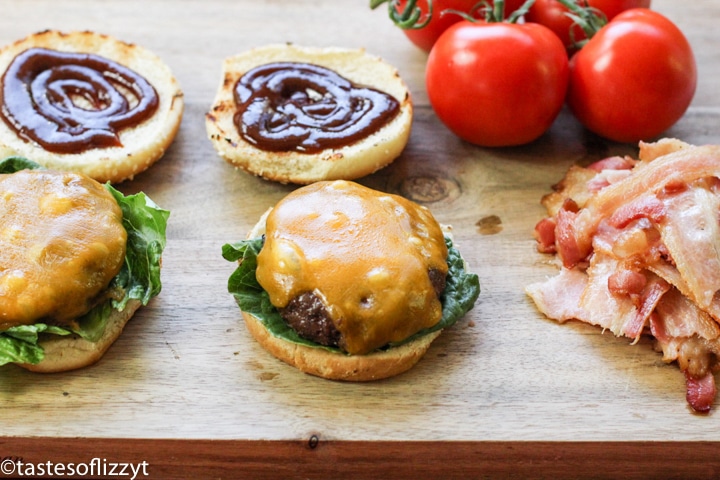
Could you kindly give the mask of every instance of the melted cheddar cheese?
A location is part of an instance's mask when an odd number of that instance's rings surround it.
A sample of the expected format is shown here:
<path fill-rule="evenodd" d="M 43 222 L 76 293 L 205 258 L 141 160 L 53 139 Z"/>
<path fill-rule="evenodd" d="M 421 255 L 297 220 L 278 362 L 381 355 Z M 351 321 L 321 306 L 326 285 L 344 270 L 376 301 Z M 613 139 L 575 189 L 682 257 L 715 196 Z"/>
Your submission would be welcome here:
<path fill-rule="evenodd" d="M 276 205 L 267 217 L 265 243 L 258 257 L 257 280 L 269 294 L 273 305 L 281 309 L 300 293 L 313 292 L 323 300 L 337 329 L 342 335 L 344 349 L 351 354 L 363 354 L 392 342 L 401 341 L 420 330 L 435 325 L 442 317 L 442 308 L 427 273 L 431 268 L 447 274 L 447 249 L 441 228 L 428 209 L 399 196 L 379 192 L 349 181 L 317 182 L 296 190 Z"/>
<path fill-rule="evenodd" d="M 122 223 L 122 213 L 115 199 L 101 184 L 82 175 L 41 170 L 25 171 L 0 176 L 0 328 L 5 329 L 14 325 L 31 324 L 40 321 L 71 326 L 75 318 L 87 312 L 120 269 L 124 261 L 127 235 Z"/>

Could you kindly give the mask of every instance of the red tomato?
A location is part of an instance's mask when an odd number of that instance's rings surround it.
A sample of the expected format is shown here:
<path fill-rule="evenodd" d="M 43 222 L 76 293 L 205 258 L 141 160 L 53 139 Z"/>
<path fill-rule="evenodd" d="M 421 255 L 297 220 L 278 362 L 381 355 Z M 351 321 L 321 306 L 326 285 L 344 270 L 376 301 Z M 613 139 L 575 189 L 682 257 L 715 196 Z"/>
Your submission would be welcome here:
<path fill-rule="evenodd" d="M 455 10 L 467 13 L 470 13 L 478 3 L 478 0 L 432 0 L 433 14 L 428 24 L 421 28 L 417 29 L 404 29 L 403 31 L 408 39 L 418 47 L 427 52 L 429 52 L 436 40 L 447 28 L 464 19 L 459 15 L 451 12 L 444 14 L 441 13 L 446 10 Z M 505 14 L 506 16 L 519 8 L 523 4 L 525 0 L 505 0 Z M 418 0 L 416 5 L 423 13 L 420 22 L 427 14 L 427 0 Z M 406 0 L 401 0 L 398 5 L 397 10 L 402 11 L 406 4 Z M 494 4 L 491 0 L 490 5 Z"/>
<path fill-rule="evenodd" d="M 573 25 L 573 20 L 567 16 L 568 9 L 556 0 L 536 0 L 525 17 L 526 21 L 543 24 L 555 32 L 569 51 L 574 52 L 573 41 L 583 41 L 586 37 L 584 31 L 577 25 Z M 600 10 L 609 21 L 623 11 L 633 8 L 649 8 L 652 0 L 587 0 L 587 6 Z M 584 6 L 583 2 L 577 2 Z"/>
<path fill-rule="evenodd" d="M 437 116 L 448 128 L 462 139 L 478 145 L 491 147 L 521 145 L 535 140 L 549 128 L 563 106 L 568 80 L 568 59 L 562 44 L 550 30 L 539 24 L 492 23 L 463 21 L 452 26 L 442 34 L 431 51 L 426 64 L 426 87 L 430 102 Z"/>
<path fill-rule="evenodd" d="M 572 112 L 588 129 L 610 140 L 633 143 L 658 136 L 680 119 L 690 104 L 696 90 L 697 72 L 695 60 L 691 47 L 682 32 L 668 19 L 655 11 L 644 9 L 633 9 L 622 13 L 598 31 L 582 49 L 573 56 L 570 62 L 570 79 L 567 102 Z"/>

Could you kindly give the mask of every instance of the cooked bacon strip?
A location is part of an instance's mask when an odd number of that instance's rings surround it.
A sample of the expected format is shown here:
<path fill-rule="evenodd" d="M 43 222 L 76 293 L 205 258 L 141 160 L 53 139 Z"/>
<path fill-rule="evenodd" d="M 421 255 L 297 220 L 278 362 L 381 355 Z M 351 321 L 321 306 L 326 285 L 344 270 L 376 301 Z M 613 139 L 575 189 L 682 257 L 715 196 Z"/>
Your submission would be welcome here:
<path fill-rule="evenodd" d="M 538 250 L 542 253 L 556 253 L 556 249 L 555 245 L 556 241 L 555 234 L 556 223 L 554 219 L 550 218 L 544 218 L 535 226 L 535 237 L 538 243 Z"/>
<path fill-rule="evenodd" d="M 632 321 L 625 325 L 623 333 L 628 337 L 638 340 L 646 327 L 653 312 L 661 301 L 663 296 L 669 291 L 670 285 L 666 282 L 658 277 L 653 277 L 647 284 L 640 296 L 640 304 L 636 314 Z"/>
<path fill-rule="evenodd" d="M 625 335 L 636 340 L 639 335 L 634 333 L 637 329 L 634 325 L 638 311 L 636 303 L 631 296 L 614 294 L 608 287 L 610 277 L 620 268 L 618 261 L 609 257 L 600 255 L 594 255 L 586 272 L 588 279 L 588 283 L 582 296 L 580 305 L 587 313 L 587 322 L 609 330 L 617 336 Z M 627 327 L 633 325 L 632 329 Z"/>
<path fill-rule="evenodd" d="M 618 228 L 622 228 L 628 225 L 632 222 L 641 218 L 646 218 L 656 223 L 660 222 L 665 218 L 666 210 L 664 203 L 653 195 L 643 195 L 621 206 L 611 214 L 607 222 L 612 226 Z"/>
<path fill-rule="evenodd" d="M 577 220 L 578 213 L 567 209 L 563 208 L 555 215 L 555 223 L 556 223 L 554 235 L 556 239 L 556 249 L 561 258 L 564 267 L 571 268 L 575 266 L 586 258 L 590 250 L 589 238 L 585 238 L 586 242 L 580 243 L 583 239 L 575 235 L 574 226 Z"/>
<path fill-rule="evenodd" d="M 528 286 L 526 292 L 545 315 L 558 321 L 579 320 L 637 341 L 643 334 L 652 334 L 665 362 L 676 362 L 686 377 L 687 402 L 695 411 L 705 413 L 711 409 L 716 395 L 714 372 L 720 369 L 720 146 L 694 147 L 673 139 L 650 144 L 640 143 L 640 161 L 613 156 L 587 168 L 573 167 L 552 193 L 541 199 L 550 216 L 537 224 L 535 233 L 540 251 L 558 254 L 562 264 L 559 274 L 549 280 Z"/>
<path fill-rule="evenodd" d="M 655 309 L 656 316 L 651 323 L 651 332 L 656 339 L 661 342 L 666 342 L 671 338 L 686 338 L 694 336 L 710 341 L 720 342 L 720 325 L 706 312 L 700 309 L 676 288 L 671 288 L 664 296 Z"/>
<path fill-rule="evenodd" d="M 609 157 L 593 163 L 586 168 L 597 172 L 601 172 L 604 170 L 631 170 L 635 165 L 635 161 L 627 157 L 613 156 L 614 157 Z"/>
<path fill-rule="evenodd" d="M 720 197 L 705 188 L 695 186 L 664 200 L 668 213 L 666 217 L 661 223 L 661 232 L 662 238 L 678 271 L 685 282 L 693 298 L 701 308 L 707 308 L 713 301 L 715 294 L 720 288 Z"/>
<path fill-rule="evenodd" d="M 565 244 L 558 245 L 558 253 L 566 266 L 572 266 L 578 263 L 577 257 L 584 258 L 591 253 L 591 238 L 601 221 L 614 213 L 618 208 L 644 194 L 660 192 L 668 184 L 689 183 L 702 178 L 720 176 L 720 146 L 706 146 L 678 150 L 647 163 L 640 164 L 633 170 L 633 174 L 618 182 L 608 186 L 589 199 L 584 208 L 580 210 L 572 222 L 562 224 L 566 231 L 556 232 L 556 236 L 567 239 Z M 565 250 L 564 245 L 572 246 L 569 250 Z"/>
<path fill-rule="evenodd" d="M 659 157 L 687 148 L 693 148 L 692 145 L 673 138 L 664 138 L 654 142 L 649 143 L 645 142 L 639 142 L 639 148 L 638 157 L 640 161 L 646 162 L 651 161 Z"/>
<path fill-rule="evenodd" d="M 647 264 L 648 269 L 665 280 L 676 288 L 690 301 L 697 303 L 694 298 L 689 288 L 674 266 L 660 259 L 655 262 Z M 720 319 L 720 295 L 716 294 L 711 304 L 703 309 L 712 317 L 716 319 Z"/>
<path fill-rule="evenodd" d="M 564 178 L 557 184 L 552 187 L 554 191 L 544 196 L 541 200 L 541 204 L 547 209 L 550 216 L 554 216 L 563 206 L 569 198 L 580 208 L 584 206 L 592 195 L 587 186 L 599 173 L 573 164 L 569 169 Z"/>
<path fill-rule="evenodd" d="M 526 287 L 526 292 L 533 300 L 540 311 L 548 317 L 562 323 L 566 321 L 575 319 L 590 323 L 588 314 L 580 305 L 580 300 L 588 282 L 587 275 L 578 270 L 562 269 L 559 274 L 545 281 L 532 284 Z"/>
<path fill-rule="evenodd" d="M 635 271 L 627 269 L 620 269 L 610 274 L 608 278 L 608 288 L 611 293 L 619 295 L 641 295 L 647 284 L 647 279 L 645 275 Z"/>
<path fill-rule="evenodd" d="M 686 399 L 689 405 L 697 412 L 702 413 L 706 413 L 710 411 L 717 392 L 715 381 L 713 374 L 709 373 L 700 378 L 695 378 L 686 373 L 686 382 L 687 388 Z"/>
<path fill-rule="evenodd" d="M 595 193 L 608 186 L 622 180 L 631 174 L 631 170 L 624 169 L 612 170 L 608 170 L 606 169 L 594 176 L 587 184 L 587 190 L 591 193 Z"/>

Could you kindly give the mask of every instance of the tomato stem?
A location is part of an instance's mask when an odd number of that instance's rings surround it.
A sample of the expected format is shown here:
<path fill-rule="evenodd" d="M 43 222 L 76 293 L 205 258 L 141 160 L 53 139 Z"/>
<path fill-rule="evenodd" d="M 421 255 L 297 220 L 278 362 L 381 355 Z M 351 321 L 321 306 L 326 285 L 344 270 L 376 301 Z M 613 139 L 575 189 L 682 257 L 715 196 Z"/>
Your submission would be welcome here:
<path fill-rule="evenodd" d="M 403 29 L 419 29 L 425 27 L 431 20 L 433 13 L 433 0 L 427 0 L 427 14 L 424 16 L 422 11 L 417 5 L 417 0 L 409 0 L 401 10 L 399 0 L 370 0 L 370 8 L 373 10 L 384 3 L 388 3 L 388 13 L 390 18 L 394 24 Z"/>
<path fill-rule="evenodd" d="M 520 7 L 505 18 L 505 4 L 504 0 L 495 0 L 491 5 L 488 0 L 484 0 L 478 4 L 468 13 L 450 9 L 444 11 L 443 13 L 453 13 L 461 16 L 466 20 L 474 22 L 479 19 L 473 14 L 477 11 L 483 12 L 482 20 L 487 23 L 498 23 L 502 22 L 509 23 L 515 23 L 529 11 L 535 0 L 526 0 Z"/>
<path fill-rule="evenodd" d="M 526 0 L 519 8 L 510 14 L 506 20 L 506 22 L 511 23 L 515 23 L 522 17 L 527 14 L 535 2 L 535 0 Z"/>
<path fill-rule="evenodd" d="M 601 28 L 607 24 L 607 16 L 600 10 L 589 6 L 587 0 L 557 0 L 561 4 L 568 9 L 569 12 L 565 14 L 573 20 L 574 24 L 578 25 L 585 33 L 586 39 L 578 42 L 574 40 L 573 30 L 570 29 L 571 39 L 575 48 L 579 49 L 597 33 Z M 579 5 L 581 2 L 584 6 Z"/>

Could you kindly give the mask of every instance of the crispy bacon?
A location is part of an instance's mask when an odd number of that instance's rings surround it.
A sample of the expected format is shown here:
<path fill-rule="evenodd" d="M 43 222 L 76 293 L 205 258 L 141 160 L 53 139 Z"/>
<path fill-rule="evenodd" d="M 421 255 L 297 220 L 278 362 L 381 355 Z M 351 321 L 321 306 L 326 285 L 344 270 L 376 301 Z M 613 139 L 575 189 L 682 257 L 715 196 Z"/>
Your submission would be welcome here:
<path fill-rule="evenodd" d="M 664 199 L 668 209 L 667 219 L 661 223 L 661 233 L 663 242 L 667 247 L 678 271 L 688 286 L 689 293 L 700 306 L 706 308 L 712 303 L 715 294 L 720 288 L 720 196 L 703 187 L 696 186 Z"/>
<path fill-rule="evenodd" d="M 608 288 L 611 293 L 619 295 L 640 295 L 647 284 L 647 279 L 645 275 L 635 271 L 627 269 L 618 269 L 609 276 L 608 281 Z"/>
<path fill-rule="evenodd" d="M 590 169 L 599 173 L 605 170 L 629 170 L 633 168 L 636 162 L 634 160 L 627 157 L 613 156 L 594 162 L 586 168 Z"/>
<path fill-rule="evenodd" d="M 687 392 L 686 397 L 688 404 L 692 407 L 694 411 L 701 413 L 707 413 L 711 410 L 714 399 L 717 393 L 714 376 L 710 373 L 700 378 L 695 378 L 686 373 Z"/>
<path fill-rule="evenodd" d="M 572 268 L 586 258 L 589 253 L 589 244 L 580 244 L 579 238 L 576 235 L 573 226 L 577 218 L 577 212 L 563 208 L 555 215 L 555 230 L 554 235 L 556 239 L 556 250 L 562 259 L 563 265 L 567 268 Z"/>
<path fill-rule="evenodd" d="M 681 149 L 647 163 L 638 164 L 631 175 L 621 181 L 607 186 L 590 198 L 585 206 L 572 221 L 562 226 L 568 230 L 555 235 L 574 239 L 580 250 L 567 252 L 573 258 L 579 255 L 584 258 L 591 253 L 591 239 L 601 222 L 627 203 L 644 194 L 660 192 L 667 185 L 673 185 L 679 182 L 688 183 L 707 177 L 720 177 L 720 146 L 707 146 Z M 572 263 L 570 260 L 566 261 L 564 257 L 565 251 L 559 247 L 557 251 L 564 263 Z"/>
<path fill-rule="evenodd" d="M 542 202 L 548 210 L 548 217 L 538 222 L 535 231 L 539 251 L 559 255 L 562 265 L 558 276 L 527 286 L 526 291 L 543 314 L 560 322 L 579 320 L 637 341 L 643 334 L 652 335 L 666 362 L 676 362 L 686 376 L 687 402 L 695 411 L 705 413 L 711 409 L 716 393 L 713 373 L 720 368 L 720 228 L 720 146 L 694 147 L 676 140 L 664 140 L 653 144 L 641 142 L 639 160 L 622 157 L 610 157 L 586 167 L 572 167 L 566 176 Z"/>
<path fill-rule="evenodd" d="M 663 296 L 671 288 L 668 283 L 657 277 L 653 277 L 653 280 L 647 283 L 645 288 L 641 292 L 638 310 L 632 322 L 627 325 L 623 333 L 627 336 L 631 338 L 639 339 L 649 321 L 652 314 L 661 301 Z"/>
<path fill-rule="evenodd" d="M 618 228 L 622 228 L 628 225 L 632 222 L 641 218 L 646 218 L 656 223 L 662 221 L 665 216 L 665 205 L 656 196 L 650 195 L 646 195 L 638 198 L 621 206 L 609 216 L 608 223 L 612 226 Z"/>
<path fill-rule="evenodd" d="M 538 243 L 538 250 L 542 253 L 556 253 L 555 241 L 556 243 L 555 235 L 556 221 L 551 218 L 544 218 L 535 226 L 535 237 Z"/>

